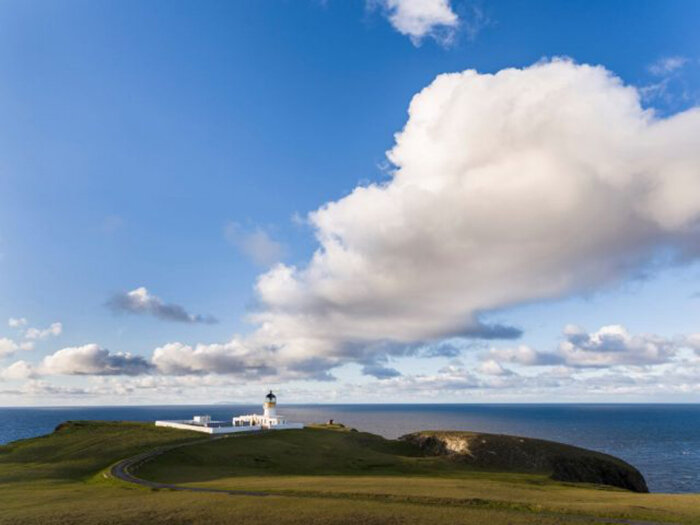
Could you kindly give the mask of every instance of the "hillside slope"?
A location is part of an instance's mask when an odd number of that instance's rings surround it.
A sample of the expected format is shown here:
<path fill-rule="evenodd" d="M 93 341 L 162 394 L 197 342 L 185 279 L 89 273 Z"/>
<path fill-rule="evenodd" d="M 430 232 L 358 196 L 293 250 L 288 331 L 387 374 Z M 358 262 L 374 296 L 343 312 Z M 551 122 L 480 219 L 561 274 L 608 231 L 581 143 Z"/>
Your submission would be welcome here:
<path fill-rule="evenodd" d="M 88 479 L 115 461 L 159 446 L 202 439 L 201 433 L 164 428 L 159 428 L 147 423 L 84 421 L 71 421 L 60 424 L 52 434 L 24 440 L 16 441 L 0 447 L 0 483 L 46 479 L 69 480 L 79 480 Z"/>
<path fill-rule="evenodd" d="M 637 492 L 649 492 L 646 483 L 642 475 L 635 467 L 613 456 L 556 442 L 514 436 L 456 431 L 423 431 L 402 436 L 399 440 L 415 445 L 428 455 L 448 457 L 462 464 L 481 469 L 499 471 L 545 473 L 555 480 L 570 482 L 582 482 L 613 486 Z"/>
<path fill-rule="evenodd" d="M 0 447 L 0 524 L 186 524 L 299 524 L 468 523 L 510 524 L 613 523 L 700 523 L 700 495 L 641 494 L 609 487 L 556 482 L 544 474 L 486 471 L 471 467 L 448 457 L 428 455 L 414 444 L 335 427 L 271 432 L 213 440 L 205 436 L 141 423 L 80 422 L 63 425 L 53 434 Z M 150 489 L 109 478 L 110 466 L 119 459 L 185 442 L 184 446 L 158 455 L 135 474 L 176 482 L 185 487 L 250 490 L 266 495 L 262 496 Z"/>

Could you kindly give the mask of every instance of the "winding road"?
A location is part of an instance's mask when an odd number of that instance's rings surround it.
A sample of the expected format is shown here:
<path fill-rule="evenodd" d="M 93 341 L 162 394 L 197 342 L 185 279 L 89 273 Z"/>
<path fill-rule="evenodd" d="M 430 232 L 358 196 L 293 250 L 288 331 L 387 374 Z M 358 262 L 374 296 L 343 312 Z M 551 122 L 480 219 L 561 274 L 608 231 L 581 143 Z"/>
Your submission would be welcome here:
<path fill-rule="evenodd" d="M 137 469 L 147 462 L 166 452 L 179 448 L 190 446 L 221 439 L 231 439 L 237 436 L 218 436 L 220 437 L 209 438 L 167 446 L 160 447 L 122 460 L 113 465 L 110 470 L 110 475 L 115 478 L 123 481 L 155 489 L 164 489 L 182 491 L 254 496 L 269 496 L 268 492 L 238 490 L 233 490 L 184 486 L 173 484 L 156 482 L 143 479 L 138 477 L 134 474 Z"/>

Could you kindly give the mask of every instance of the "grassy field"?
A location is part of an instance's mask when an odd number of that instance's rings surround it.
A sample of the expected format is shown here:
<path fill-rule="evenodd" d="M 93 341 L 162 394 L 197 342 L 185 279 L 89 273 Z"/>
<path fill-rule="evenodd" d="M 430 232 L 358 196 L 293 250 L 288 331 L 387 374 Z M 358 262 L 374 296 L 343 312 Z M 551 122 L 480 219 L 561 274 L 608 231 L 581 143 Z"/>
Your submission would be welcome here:
<path fill-rule="evenodd" d="M 0 483 L 21 482 L 36 480 L 84 481 L 118 460 L 159 446 L 201 439 L 203 434 L 193 432 L 164 428 L 156 428 L 153 424 L 133 423 L 86 422 L 74 422 L 63 426 L 59 431 L 49 435 L 19 441 L 0 447 Z"/>
<path fill-rule="evenodd" d="M 443 457 L 424 457 L 409 443 L 390 441 L 368 434 L 320 428 L 266 433 L 202 442 L 202 435 L 141 424 L 84 423 L 70 425 L 57 433 L 0 447 L 0 523 L 300 523 L 457 523 L 522 524 L 651 522 L 678 523 L 700 523 L 700 495 L 638 494 L 617 489 L 557 483 L 542 475 L 475 471 Z M 106 474 L 110 466 L 119 459 L 160 446 L 186 441 L 198 443 L 166 452 L 142 467 L 137 473 L 142 478 L 202 487 L 264 491 L 268 496 L 240 496 L 149 489 L 114 480 Z"/>

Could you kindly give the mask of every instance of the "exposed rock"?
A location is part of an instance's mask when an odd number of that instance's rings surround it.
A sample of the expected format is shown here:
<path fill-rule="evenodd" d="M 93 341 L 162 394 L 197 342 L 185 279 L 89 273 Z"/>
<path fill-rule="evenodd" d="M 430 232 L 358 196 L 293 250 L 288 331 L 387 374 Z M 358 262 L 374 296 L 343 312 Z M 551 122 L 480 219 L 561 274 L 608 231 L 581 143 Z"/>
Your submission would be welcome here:
<path fill-rule="evenodd" d="M 69 420 L 61 423 L 56 426 L 53 433 L 58 433 L 78 428 L 85 427 L 90 425 L 90 421 L 77 421 Z"/>
<path fill-rule="evenodd" d="M 399 439 L 415 444 L 427 455 L 447 455 L 458 461 L 463 461 L 477 468 L 500 471 L 548 474 L 554 480 L 570 482 L 582 482 L 609 485 L 637 492 L 649 492 L 646 483 L 640 472 L 633 466 L 613 456 L 551 441 L 503 435 L 451 431 L 447 432 L 427 431 L 414 433 L 403 436 Z"/>
<path fill-rule="evenodd" d="M 58 433 L 67 430 L 76 426 L 75 422 L 73 421 L 64 421 L 57 425 L 54 430 L 54 433 Z"/>

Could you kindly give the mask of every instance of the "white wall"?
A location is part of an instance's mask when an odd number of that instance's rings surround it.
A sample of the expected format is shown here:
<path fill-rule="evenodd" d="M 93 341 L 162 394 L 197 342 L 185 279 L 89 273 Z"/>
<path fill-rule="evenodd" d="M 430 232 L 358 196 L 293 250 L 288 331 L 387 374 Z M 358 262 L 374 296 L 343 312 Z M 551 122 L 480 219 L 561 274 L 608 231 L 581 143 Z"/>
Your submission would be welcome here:
<path fill-rule="evenodd" d="M 245 426 L 235 427 L 231 426 L 221 427 L 208 427 L 189 424 L 185 421 L 156 421 L 155 425 L 159 427 L 164 427 L 175 428 L 185 430 L 190 430 L 210 434 L 224 434 L 245 432 L 258 431 L 263 428 L 259 426 Z"/>

